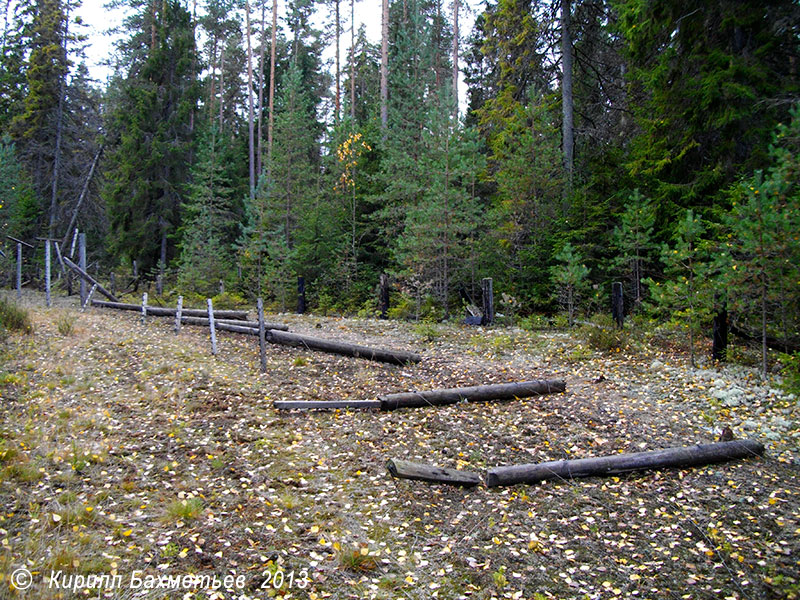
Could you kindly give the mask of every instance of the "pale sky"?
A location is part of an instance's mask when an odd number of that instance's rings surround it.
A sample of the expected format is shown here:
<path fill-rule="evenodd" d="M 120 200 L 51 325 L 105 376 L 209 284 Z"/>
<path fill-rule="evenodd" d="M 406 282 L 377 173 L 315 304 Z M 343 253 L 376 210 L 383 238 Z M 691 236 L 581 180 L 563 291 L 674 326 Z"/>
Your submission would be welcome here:
<path fill-rule="evenodd" d="M 106 34 L 109 29 L 120 25 L 124 15 L 123 11 L 110 11 L 103 7 L 107 0 L 84 0 L 77 12 L 87 26 L 84 33 L 89 36 L 86 61 L 91 73 L 101 83 L 105 83 L 111 71 L 101 63 L 113 54 L 113 37 Z M 381 0 L 361 0 L 355 4 L 356 32 L 363 22 L 366 26 L 368 39 L 376 43 L 380 40 L 381 28 Z M 459 12 L 461 39 L 465 39 L 471 31 L 474 20 L 473 10 L 466 7 L 478 5 L 478 0 L 461 0 L 462 7 Z M 342 42 L 342 54 L 346 57 L 346 50 L 349 46 L 349 2 L 342 2 L 341 15 L 345 31 Z M 322 21 L 328 19 L 326 8 L 322 7 L 317 12 L 318 27 L 322 28 Z M 462 109 L 465 103 L 466 90 L 462 77 L 459 87 Z M 333 61 L 334 53 L 333 47 L 329 46 L 324 53 L 324 59 Z M 283 0 L 278 0 L 279 20 L 283 13 Z M 446 10 L 451 11 L 451 7 L 448 2 Z"/>

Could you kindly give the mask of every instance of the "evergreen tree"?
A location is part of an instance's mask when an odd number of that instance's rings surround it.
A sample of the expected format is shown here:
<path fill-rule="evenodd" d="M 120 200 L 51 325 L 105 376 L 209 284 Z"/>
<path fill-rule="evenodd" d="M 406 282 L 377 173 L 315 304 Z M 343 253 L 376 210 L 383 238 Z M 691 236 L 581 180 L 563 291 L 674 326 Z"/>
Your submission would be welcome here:
<path fill-rule="evenodd" d="M 647 279 L 651 295 L 659 307 L 678 322 L 682 321 L 687 331 L 691 366 L 695 367 L 695 340 L 701 323 L 709 317 L 713 299 L 713 283 L 710 278 L 709 257 L 709 243 L 704 239 L 705 227 L 690 208 L 678 223 L 672 246 L 662 245 L 661 259 L 665 267 L 665 275 L 668 279 L 662 283 Z"/>
<path fill-rule="evenodd" d="M 196 75 L 197 63 L 190 15 L 177 0 L 143 6 L 128 20 L 129 37 L 120 44 L 119 51 L 130 67 L 125 79 L 113 82 L 117 86 L 107 125 L 110 149 L 106 154 L 105 171 L 107 182 L 104 192 L 110 215 L 110 247 L 115 256 L 138 260 L 144 271 L 167 263 L 175 246 L 169 239 L 178 229 L 182 187 L 188 179 L 192 146 L 192 119 L 199 93 Z"/>
<path fill-rule="evenodd" d="M 554 283 L 558 286 L 558 297 L 561 304 L 567 309 L 569 326 L 573 327 L 575 312 L 582 295 L 587 289 L 589 270 L 583 262 L 581 255 L 568 241 L 554 258 L 559 263 L 552 267 L 551 271 Z"/>
<path fill-rule="evenodd" d="M 800 144 L 800 108 L 794 108 L 790 125 L 783 125 L 778 128 L 770 153 L 774 165 L 765 173 L 759 171 L 732 190 L 732 209 L 724 220 L 731 235 L 727 239 L 726 269 L 723 278 L 726 285 L 732 292 L 728 297 L 731 308 L 743 323 L 755 322 L 760 333 L 762 356 L 762 377 L 767 378 L 767 339 L 771 332 L 776 332 L 784 339 L 796 336 L 800 327 L 800 284 L 800 244 L 797 233 L 800 229 L 800 187 L 797 182 Z"/>
<path fill-rule="evenodd" d="M 178 283 L 181 289 L 207 295 L 214 295 L 219 280 L 230 282 L 233 264 L 230 240 L 237 224 L 232 199 L 233 190 L 226 176 L 224 165 L 225 154 L 224 147 L 226 138 L 219 136 L 214 126 L 200 139 L 197 161 L 191 171 L 192 180 L 188 187 L 186 200 L 183 205 L 183 224 L 181 234 Z"/>
<path fill-rule="evenodd" d="M 800 89 L 800 80 L 795 64 L 800 48 L 796 25 L 783 27 L 779 23 L 797 23 L 797 4 L 792 0 L 773 0 L 748 6 L 732 1 L 709 3 L 698 0 L 671 0 L 660 2 L 626 0 L 619 3 L 620 21 L 632 67 L 630 74 L 633 90 L 637 95 L 629 105 L 637 107 L 637 115 L 642 131 L 635 141 L 630 166 L 632 175 L 646 180 L 648 193 L 662 207 L 673 207 L 664 214 L 668 218 L 675 214 L 675 207 L 692 207 L 704 212 L 715 202 L 724 200 L 720 192 L 728 187 L 737 176 L 765 165 L 769 137 L 776 124 L 787 117 L 787 97 L 796 97 Z"/>
<path fill-rule="evenodd" d="M 620 224 L 614 231 L 614 243 L 620 253 L 618 257 L 619 265 L 628 270 L 631 284 L 630 289 L 634 302 L 634 306 L 639 306 L 642 301 L 642 288 L 641 283 L 644 276 L 644 268 L 648 264 L 651 252 L 655 249 L 653 234 L 655 219 L 655 213 L 654 206 L 636 188 L 629 197 L 629 201 L 620 218 Z"/>

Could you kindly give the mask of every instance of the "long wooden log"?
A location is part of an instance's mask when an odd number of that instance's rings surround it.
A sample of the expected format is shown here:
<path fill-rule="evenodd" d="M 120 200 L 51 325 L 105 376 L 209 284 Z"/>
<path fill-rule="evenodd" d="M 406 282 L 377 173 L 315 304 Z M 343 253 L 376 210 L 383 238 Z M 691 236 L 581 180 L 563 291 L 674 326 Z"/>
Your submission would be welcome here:
<path fill-rule="evenodd" d="M 800 351 L 800 340 L 792 339 L 781 339 L 770 336 L 767 336 L 766 343 L 769 348 L 782 352 L 796 352 Z M 730 322 L 729 327 L 729 332 L 747 341 L 762 343 L 762 337 L 760 333 L 750 331 L 739 326 L 735 322 Z"/>
<path fill-rule="evenodd" d="M 118 302 L 118 299 L 101 285 L 92 277 L 66 256 L 62 256 L 62 259 L 65 264 L 83 279 L 93 285 L 97 285 L 97 291 L 113 302 Z M 135 310 L 139 310 L 142 308 L 137 305 L 131 305 L 136 307 Z"/>
<path fill-rule="evenodd" d="M 340 342 L 280 331 L 268 330 L 266 337 L 267 341 L 271 343 L 304 348 L 381 362 L 385 362 L 402 365 L 410 363 L 416 363 L 422 360 L 420 356 L 411 352 L 377 349 L 348 343 Z"/>
<path fill-rule="evenodd" d="M 387 469 L 393 477 L 400 478 L 468 487 L 477 485 L 481 483 L 481 477 L 478 473 L 417 463 L 396 459 L 392 459 L 387 462 Z"/>
<path fill-rule="evenodd" d="M 300 410 L 317 409 L 346 409 L 350 408 L 369 409 L 381 409 L 381 402 L 377 400 L 349 400 L 339 401 L 273 401 L 274 408 L 281 410 L 302 409 Z"/>
<path fill-rule="evenodd" d="M 124 310 L 137 311 L 141 311 L 141 305 L 137 304 L 129 304 L 116 301 L 111 302 L 101 301 L 92 301 L 94 306 Z M 235 310 L 214 310 L 214 316 L 220 315 L 222 319 L 229 320 L 246 321 L 248 312 Z M 175 316 L 177 309 L 170 307 L 158 307 L 147 305 L 147 314 L 155 316 Z M 190 309 L 182 308 L 182 315 L 194 317 L 203 317 L 207 319 L 207 310 L 203 309 Z"/>
<path fill-rule="evenodd" d="M 536 482 L 549 479 L 569 479 L 581 477 L 613 475 L 649 469 L 678 468 L 686 468 L 762 455 L 764 451 L 763 445 L 753 440 L 734 440 L 730 441 L 651 451 L 572 460 L 564 460 L 533 464 L 497 467 L 488 470 L 486 482 L 488 487 Z"/>
<path fill-rule="evenodd" d="M 522 382 L 434 390 L 415 392 L 407 392 L 383 395 L 378 398 L 382 402 L 381 410 L 394 410 L 400 408 L 414 408 L 454 404 L 464 400 L 474 402 L 511 400 L 565 391 L 565 380 L 535 380 Z"/>
<path fill-rule="evenodd" d="M 216 319 L 216 315 L 224 311 L 219 311 L 215 309 L 214 313 L 215 317 L 215 322 L 218 326 L 222 324 L 228 324 L 246 328 L 252 328 L 257 329 L 259 325 L 258 321 L 249 321 L 233 319 Z M 208 321 L 207 317 L 194 317 L 181 315 L 181 322 L 190 325 L 197 325 L 208 326 Z M 284 331 L 288 331 L 288 325 L 277 323 L 265 322 L 265 329 L 275 329 Z M 147 310 L 150 311 L 150 306 Z"/>

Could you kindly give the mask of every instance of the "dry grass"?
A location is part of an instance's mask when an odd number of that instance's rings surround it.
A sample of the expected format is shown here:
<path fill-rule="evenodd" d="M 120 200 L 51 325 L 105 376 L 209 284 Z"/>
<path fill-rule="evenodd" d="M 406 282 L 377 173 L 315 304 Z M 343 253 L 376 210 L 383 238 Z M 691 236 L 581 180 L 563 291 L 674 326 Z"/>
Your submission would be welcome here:
<path fill-rule="evenodd" d="M 128 578 L 135 569 L 147 574 L 229 573 L 244 575 L 248 599 L 268 596 L 260 589 L 269 572 L 295 573 L 294 588 L 284 579 L 281 592 L 288 598 L 798 598 L 799 457 L 796 425 L 778 427 L 778 419 L 797 424 L 797 406 L 750 379 L 747 404 L 727 407 L 712 395 L 712 381 L 729 373 L 692 373 L 685 368 L 685 356 L 628 350 L 610 355 L 587 351 L 568 335 L 437 326 L 436 338 L 422 340 L 407 324 L 334 318 L 280 316 L 294 331 L 422 352 L 421 365 L 401 367 L 271 346 L 267 374 L 259 373 L 257 339 L 220 335 L 218 357 L 211 357 L 203 328 L 184 328 L 176 337 L 168 320 L 151 319 L 143 326 L 135 315 L 92 310 L 81 315 L 71 336 L 57 332 L 57 310 L 31 309 L 36 335 L 11 338 L 0 394 L 0 573 L 25 565 L 74 573 L 115 571 Z M 390 457 L 480 471 L 492 465 L 570 458 L 712 441 L 723 424 L 730 424 L 739 436 L 772 434 L 765 459 L 689 469 L 495 489 L 462 489 L 391 480 L 383 466 Z M 506 404 L 466 404 L 389 413 L 347 411 L 276 413 L 271 401 L 280 399 L 372 399 L 379 393 L 544 377 L 566 377 L 568 393 Z M 55 598 L 39 574 L 30 597 Z M 649 368 L 655 358 L 666 366 Z"/>

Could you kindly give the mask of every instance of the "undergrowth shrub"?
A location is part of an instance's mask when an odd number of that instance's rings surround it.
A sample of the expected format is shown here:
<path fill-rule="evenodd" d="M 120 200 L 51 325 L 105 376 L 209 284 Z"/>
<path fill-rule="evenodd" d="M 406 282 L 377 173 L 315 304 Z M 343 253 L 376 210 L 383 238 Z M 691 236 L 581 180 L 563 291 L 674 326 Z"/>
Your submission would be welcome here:
<path fill-rule="evenodd" d="M 589 324 L 582 325 L 577 331 L 578 337 L 584 339 L 588 346 L 596 350 L 607 352 L 619 351 L 628 345 L 628 336 L 625 330 L 617 327 L 610 316 L 606 315 L 596 315 Z"/>
<path fill-rule="evenodd" d="M 60 335 L 64 336 L 64 337 L 72 335 L 74 332 L 74 324 L 76 319 L 74 315 L 66 314 L 62 314 L 57 317 L 56 322 L 57 329 Z"/>
<path fill-rule="evenodd" d="M 0 339 L 4 339 L 9 332 L 19 332 L 29 335 L 33 333 L 33 326 L 28 311 L 18 305 L 14 302 L 0 297 Z"/>

